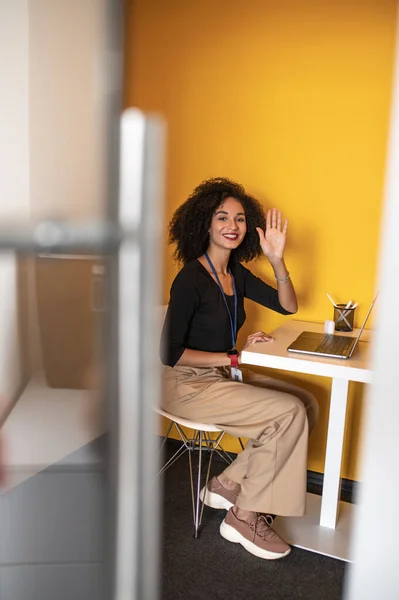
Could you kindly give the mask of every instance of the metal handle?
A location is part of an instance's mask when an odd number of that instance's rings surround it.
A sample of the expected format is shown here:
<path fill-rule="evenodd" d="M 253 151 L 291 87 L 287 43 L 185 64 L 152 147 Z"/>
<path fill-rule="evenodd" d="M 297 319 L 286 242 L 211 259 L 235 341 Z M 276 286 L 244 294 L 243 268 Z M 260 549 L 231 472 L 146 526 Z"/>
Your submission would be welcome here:
<path fill-rule="evenodd" d="M 123 230 L 119 224 L 109 221 L 98 222 L 94 221 L 72 223 L 48 220 L 38 223 L 32 226 L 0 229 L 0 250 L 13 250 L 17 252 L 29 252 L 48 255 L 59 254 L 72 253 L 78 255 L 86 251 L 92 253 L 108 253 L 117 250 L 122 239 L 138 240 L 138 230 L 134 228 Z"/>
<path fill-rule="evenodd" d="M 162 164 L 164 144 L 162 124 L 143 117 L 139 111 L 129 110 L 123 115 L 121 135 L 121 181 L 120 218 L 122 223 L 139 224 L 141 229 L 141 242 L 138 246 L 124 240 L 119 253 L 119 346 L 118 350 L 119 396 L 119 455 L 117 493 L 118 503 L 116 537 L 116 600 L 135 598 L 156 600 L 159 596 L 159 498 L 158 481 L 156 477 L 158 452 L 155 432 L 156 414 L 154 408 L 159 403 L 160 391 L 159 359 L 153 345 L 158 333 L 158 321 L 156 307 L 160 285 L 160 253 L 163 170 Z"/>
<path fill-rule="evenodd" d="M 70 254 L 56 253 L 58 254 L 52 253 L 40 253 L 36 256 L 41 259 L 60 260 L 97 260 L 102 257 L 100 255 L 88 254 Z"/>

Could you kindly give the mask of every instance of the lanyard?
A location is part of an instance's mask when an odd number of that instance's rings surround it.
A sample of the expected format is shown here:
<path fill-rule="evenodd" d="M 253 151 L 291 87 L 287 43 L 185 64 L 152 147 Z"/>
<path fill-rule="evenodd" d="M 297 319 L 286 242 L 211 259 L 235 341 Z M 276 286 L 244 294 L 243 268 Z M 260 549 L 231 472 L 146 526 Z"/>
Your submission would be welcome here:
<path fill-rule="evenodd" d="M 227 302 L 226 296 L 223 289 L 220 281 L 213 264 L 207 252 L 205 252 L 205 256 L 214 275 L 217 283 L 221 291 L 227 311 L 229 316 L 231 329 L 232 343 L 232 349 L 236 348 L 235 347 L 237 335 L 237 295 L 235 283 L 234 278 L 232 274 L 230 269 L 228 269 L 228 273 L 231 275 L 234 294 L 234 321 Z"/>

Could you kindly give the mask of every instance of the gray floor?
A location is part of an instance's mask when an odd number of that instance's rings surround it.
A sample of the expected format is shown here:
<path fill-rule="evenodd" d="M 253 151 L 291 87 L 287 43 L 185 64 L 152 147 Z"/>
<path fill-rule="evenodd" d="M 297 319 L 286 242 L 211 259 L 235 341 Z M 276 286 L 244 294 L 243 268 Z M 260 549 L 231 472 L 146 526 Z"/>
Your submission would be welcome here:
<path fill-rule="evenodd" d="M 166 472 L 164 490 L 163 566 L 162 600 L 201 600 L 207 597 L 218 600 L 340 600 L 342 593 L 346 563 L 313 553 L 294 548 L 286 558 L 275 561 L 266 561 L 252 556 L 239 545 L 224 540 L 218 532 L 226 511 L 218 511 L 205 507 L 203 519 L 203 528 L 199 539 L 194 539 L 187 459 L 184 455 Z M 224 463 L 215 461 L 212 471 L 215 475 L 224 468 Z M 165 452 L 170 455 L 172 442 Z"/>

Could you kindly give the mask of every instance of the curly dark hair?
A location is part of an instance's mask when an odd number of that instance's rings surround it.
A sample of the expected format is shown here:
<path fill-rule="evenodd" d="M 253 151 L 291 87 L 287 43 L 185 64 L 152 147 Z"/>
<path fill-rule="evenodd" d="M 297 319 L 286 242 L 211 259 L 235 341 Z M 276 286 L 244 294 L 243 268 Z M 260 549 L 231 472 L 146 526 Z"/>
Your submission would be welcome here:
<path fill-rule="evenodd" d="M 240 202 L 243 206 L 246 218 L 247 232 L 241 244 L 232 251 L 231 259 L 241 262 L 247 262 L 261 255 L 262 251 L 259 242 L 259 237 L 255 227 L 260 227 L 264 230 L 266 226 L 264 211 L 260 203 L 254 198 L 246 193 L 243 186 L 227 178 L 213 178 L 200 183 L 184 203 L 175 211 L 169 224 L 169 244 L 176 244 L 174 255 L 175 259 L 185 264 L 205 253 L 209 244 L 209 230 L 214 212 L 223 202 L 228 197 L 232 197 Z"/>

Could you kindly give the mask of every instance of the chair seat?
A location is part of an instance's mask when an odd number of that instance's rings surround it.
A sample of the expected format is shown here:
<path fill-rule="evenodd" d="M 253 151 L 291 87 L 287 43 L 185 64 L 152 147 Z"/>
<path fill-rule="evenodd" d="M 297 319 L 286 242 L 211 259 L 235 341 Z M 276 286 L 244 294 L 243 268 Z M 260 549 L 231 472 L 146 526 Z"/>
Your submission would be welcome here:
<path fill-rule="evenodd" d="M 177 423 L 182 426 L 188 427 L 195 430 L 207 432 L 221 432 L 221 429 L 213 425 L 195 422 L 173 415 L 159 408 L 156 408 L 157 413 Z"/>

